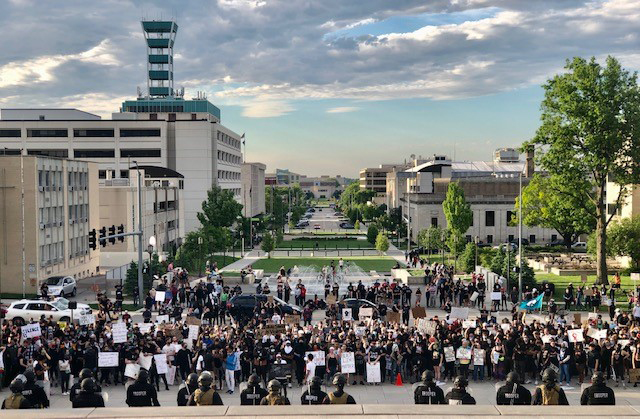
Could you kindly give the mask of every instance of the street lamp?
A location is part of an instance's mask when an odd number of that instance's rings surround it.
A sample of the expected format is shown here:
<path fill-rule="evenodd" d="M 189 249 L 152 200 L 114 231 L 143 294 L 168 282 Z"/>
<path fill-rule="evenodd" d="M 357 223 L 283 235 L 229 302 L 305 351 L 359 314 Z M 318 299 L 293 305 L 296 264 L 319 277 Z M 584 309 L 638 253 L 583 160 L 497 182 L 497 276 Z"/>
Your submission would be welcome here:
<path fill-rule="evenodd" d="M 479 237 L 476 235 L 474 239 L 475 247 L 475 267 L 479 266 L 478 265 L 478 249 Z"/>
<path fill-rule="evenodd" d="M 149 239 L 149 243 L 147 249 L 148 254 L 149 252 L 149 269 L 150 279 L 152 283 L 153 281 L 152 260 L 152 258 L 154 252 L 154 248 L 156 245 L 156 240 L 155 236 L 151 235 Z"/>
<path fill-rule="evenodd" d="M 523 212 L 522 193 L 522 170 L 519 175 L 519 224 L 518 228 L 519 240 L 518 247 L 519 263 L 518 282 L 519 290 L 519 294 L 522 295 L 522 216 Z"/>

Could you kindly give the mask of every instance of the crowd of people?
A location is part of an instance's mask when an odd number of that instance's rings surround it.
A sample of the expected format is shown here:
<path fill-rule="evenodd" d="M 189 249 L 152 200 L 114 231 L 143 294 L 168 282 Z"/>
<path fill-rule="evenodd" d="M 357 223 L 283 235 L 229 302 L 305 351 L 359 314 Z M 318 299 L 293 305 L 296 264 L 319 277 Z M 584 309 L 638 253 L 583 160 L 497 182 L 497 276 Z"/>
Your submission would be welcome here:
<path fill-rule="evenodd" d="M 49 318 L 30 319 L 39 324 L 40 336 L 22 336 L 23 328 L 9 320 L 3 322 L 0 358 L 3 364 L 1 383 L 10 386 L 12 394 L 3 407 L 49 407 L 49 395 L 58 388 L 75 406 L 100 405 L 101 386 L 126 385 L 128 406 L 159 405 L 156 392 L 178 385 L 177 405 L 222 403 L 218 392 L 236 393 L 243 382 L 250 386 L 241 392 L 241 399 L 253 393 L 252 404 L 281 404 L 288 399 L 287 389 L 297 386 L 306 387 L 301 403 L 352 403 L 353 398 L 344 392 L 344 385 L 377 385 L 401 378 L 403 382 L 419 383 L 422 378 L 438 387 L 449 381 L 454 385 L 450 399 L 470 403 L 464 392 L 468 381 L 508 381 L 513 395 L 515 385 L 544 382 L 532 399 L 539 404 L 563 404 L 561 393 L 549 397 L 548 390 L 586 382 L 596 374 L 601 385 L 609 380 L 617 386 L 640 380 L 640 306 L 631 313 L 617 309 L 608 320 L 599 314 L 531 314 L 512 305 L 511 314 L 503 319 L 479 298 L 487 288 L 481 275 L 466 281 L 454 279 L 451 268 L 437 264 L 428 268 L 425 294 L 399 284 L 382 281 L 372 285 L 350 284 L 345 295 L 336 295 L 336 303 L 325 304 L 328 296 L 336 291 L 330 286 L 326 295 L 300 301 L 306 310 L 325 310 L 324 319 L 312 322 L 283 312 L 282 305 L 270 299 L 258 299 L 251 315 L 232 318 L 227 308 L 228 301 L 243 290 L 238 286 L 230 287 L 221 280 L 204 282 L 191 287 L 185 279 L 175 278 L 172 283 L 161 283 L 145 297 L 143 319 L 135 320 L 129 312 L 116 310 L 107 296 L 101 294 L 94 321 L 88 324 L 61 324 Z M 374 301 L 378 307 L 369 316 L 351 312 L 351 320 L 344 319 L 340 298 L 355 297 Z M 309 393 L 328 381 L 338 386 L 332 396 Z M 275 291 L 286 301 L 285 287 L 289 286 L 285 270 Z M 479 316 L 461 315 L 457 307 L 480 307 Z M 116 364 L 101 365 L 101 353 L 115 354 Z M 440 307 L 450 314 L 440 316 L 415 308 Z M 125 324 L 127 338 L 115 337 Z M 268 384 L 268 392 L 256 391 L 260 384 Z M 164 291 L 165 298 L 158 302 L 155 293 Z M 504 289 L 497 283 L 493 289 Z M 436 390 L 425 390 L 428 396 Z"/>

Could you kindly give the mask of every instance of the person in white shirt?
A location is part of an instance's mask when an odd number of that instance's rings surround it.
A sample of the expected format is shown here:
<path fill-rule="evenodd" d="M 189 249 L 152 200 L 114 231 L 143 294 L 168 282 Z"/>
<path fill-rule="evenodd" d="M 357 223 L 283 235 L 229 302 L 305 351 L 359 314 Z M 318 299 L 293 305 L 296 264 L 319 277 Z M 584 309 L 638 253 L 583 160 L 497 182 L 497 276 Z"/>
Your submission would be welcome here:
<path fill-rule="evenodd" d="M 308 354 L 307 361 L 305 369 L 306 370 L 305 377 L 305 382 L 310 385 L 312 380 L 315 375 L 316 368 L 316 364 L 313 359 L 315 359 L 314 358 L 313 354 Z"/>
<path fill-rule="evenodd" d="M 282 318 L 276 311 L 272 317 L 271 319 L 274 324 L 279 324 L 281 322 Z"/>

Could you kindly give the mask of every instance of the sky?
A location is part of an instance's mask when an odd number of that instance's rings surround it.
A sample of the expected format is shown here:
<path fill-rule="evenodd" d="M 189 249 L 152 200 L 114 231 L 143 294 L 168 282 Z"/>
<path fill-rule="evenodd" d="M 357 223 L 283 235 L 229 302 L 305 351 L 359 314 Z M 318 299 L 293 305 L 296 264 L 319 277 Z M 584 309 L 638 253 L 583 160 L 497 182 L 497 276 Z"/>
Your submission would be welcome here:
<path fill-rule="evenodd" d="M 187 99 L 205 91 L 209 100 L 221 108 L 223 125 L 246 137 L 246 160 L 266 163 L 268 172 L 282 167 L 311 177 L 324 174 L 356 177 L 360 168 L 402 162 L 413 156 L 445 154 L 460 160 L 491 159 L 494 148 L 516 147 L 533 136 L 539 124 L 540 108 L 545 80 L 562 71 L 567 58 L 595 56 L 601 63 L 608 54 L 617 57 L 628 70 L 640 69 L 640 0 L 377 0 L 355 1 L 333 0 L 100 0 L 3 0 L 0 5 L 3 41 L 0 45 L 0 107 L 74 107 L 110 118 L 124 100 L 136 98 L 136 86 L 146 88 L 146 52 L 140 19 L 176 19 L 179 27 L 175 47 L 175 85 L 185 87 Z"/>

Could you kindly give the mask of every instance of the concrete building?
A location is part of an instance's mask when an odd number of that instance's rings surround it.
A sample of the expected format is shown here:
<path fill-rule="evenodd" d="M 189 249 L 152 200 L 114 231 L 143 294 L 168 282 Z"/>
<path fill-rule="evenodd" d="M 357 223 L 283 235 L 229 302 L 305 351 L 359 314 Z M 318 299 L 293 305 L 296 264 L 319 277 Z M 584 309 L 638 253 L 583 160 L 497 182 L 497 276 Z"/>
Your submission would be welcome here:
<path fill-rule="evenodd" d="M 340 184 L 333 178 L 327 176 L 325 177 L 307 177 L 300 180 L 300 186 L 303 192 L 309 192 L 313 194 L 314 198 L 321 199 L 331 199 L 336 191 L 341 188 Z"/>
<path fill-rule="evenodd" d="M 288 169 L 276 169 L 275 173 L 267 173 L 265 176 L 265 184 L 280 186 L 284 186 L 293 185 L 300 182 L 301 179 L 307 177 L 294 172 L 293 172 Z"/>
<path fill-rule="evenodd" d="M 243 216 L 247 218 L 254 217 L 265 213 L 265 175 L 266 165 L 259 163 L 242 163 L 242 192 Z"/>
<path fill-rule="evenodd" d="M 2 214 L 0 225 L 0 293 L 32 294 L 37 292 L 40 282 L 53 275 L 70 275 L 77 279 L 95 275 L 99 268 L 100 249 L 92 251 L 89 246 L 89 230 L 100 228 L 99 206 L 89 204 L 98 201 L 98 166 L 93 163 L 49 157 L 25 156 L 0 156 L 0 207 Z M 24 190 L 24 207 L 20 196 Z"/>
<path fill-rule="evenodd" d="M 184 236 L 184 221 L 183 198 L 184 178 L 181 174 L 166 168 L 154 166 L 139 166 L 142 183 L 142 223 L 144 234 L 142 242 L 144 253 L 148 250 L 149 240 L 153 236 L 156 244 L 153 250 L 160 253 L 175 252 Z M 100 187 L 100 226 L 124 225 L 125 232 L 137 231 L 138 226 L 138 215 L 137 170 L 131 169 L 127 178 L 107 180 Z M 138 238 L 133 236 L 125 238 L 124 243 L 119 241 L 102 249 L 100 264 L 104 268 L 121 266 L 137 260 Z"/>

